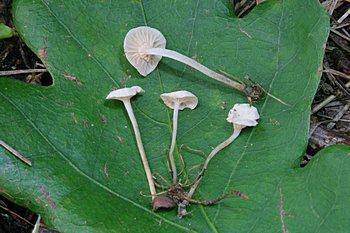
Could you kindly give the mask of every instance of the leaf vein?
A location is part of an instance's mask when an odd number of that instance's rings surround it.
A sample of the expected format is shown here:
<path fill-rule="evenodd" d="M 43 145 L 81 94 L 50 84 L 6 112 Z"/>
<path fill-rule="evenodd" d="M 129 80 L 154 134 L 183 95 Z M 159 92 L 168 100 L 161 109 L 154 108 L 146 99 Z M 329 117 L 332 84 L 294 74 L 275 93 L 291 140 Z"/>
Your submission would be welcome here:
<path fill-rule="evenodd" d="M 86 174 L 86 173 L 77 166 L 62 152 L 50 141 L 38 127 L 25 113 L 19 106 L 4 94 L 0 91 L 0 95 L 20 113 L 24 118 L 40 136 L 40 137 L 44 139 L 44 141 L 66 161 L 70 167 L 76 171 L 79 174 L 100 188 L 125 201 L 126 201 L 138 208 L 160 219 L 169 224 L 184 230 L 194 232 L 193 229 L 191 229 L 187 228 L 168 219 L 155 213 L 141 205 L 126 197 L 112 190 Z M 20 169 L 17 170 L 20 171 Z"/>
<path fill-rule="evenodd" d="M 278 26 L 278 31 L 277 48 L 276 55 L 277 53 L 276 70 L 274 76 L 271 81 L 270 84 L 268 92 L 270 93 L 271 90 L 279 72 L 280 65 L 279 56 L 280 50 L 281 36 L 282 32 L 281 27 L 284 16 L 284 10 L 285 10 L 283 6 L 284 4 L 284 0 L 282 0 L 282 10 Z M 249 144 L 250 144 L 252 136 L 254 135 L 256 128 L 253 128 L 249 136 L 242 152 L 236 163 L 235 163 L 231 173 L 224 189 L 222 193 L 226 193 L 228 189 L 234 175 L 238 167 L 238 166 L 246 153 Z M 260 115 L 263 115 L 263 113 L 266 107 L 268 100 L 271 97 L 267 96 L 266 97 L 260 111 Z M 219 214 L 221 208 L 221 204 L 219 202 L 218 207 L 216 213 L 214 217 L 214 221 L 215 221 Z"/>
<path fill-rule="evenodd" d="M 68 26 L 61 21 L 58 16 L 54 13 L 45 0 L 41 0 L 41 1 L 46 7 L 50 13 L 57 21 L 67 32 L 86 53 L 90 55 L 92 59 L 102 70 L 113 83 L 119 88 L 121 85 L 115 80 L 114 80 L 112 76 L 108 71 L 96 57 L 92 54 L 91 55 L 89 51 L 88 49 L 74 33 L 73 35 L 73 33 Z"/>

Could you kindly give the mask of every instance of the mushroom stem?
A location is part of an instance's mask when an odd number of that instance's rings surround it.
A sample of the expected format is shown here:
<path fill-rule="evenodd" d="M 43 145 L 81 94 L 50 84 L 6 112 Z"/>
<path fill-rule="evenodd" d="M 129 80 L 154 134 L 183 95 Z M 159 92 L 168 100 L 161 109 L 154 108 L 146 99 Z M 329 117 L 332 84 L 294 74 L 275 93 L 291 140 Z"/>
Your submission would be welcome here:
<path fill-rule="evenodd" d="M 152 195 L 152 201 L 156 196 L 156 191 L 154 182 L 150 168 L 144 149 L 140 133 L 138 124 L 135 117 L 130 101 L 130 99 L 127 99 L 123 101 L 123 102 L 128 114 L 133 127 L 135 136 L 136 138 L 137 144 L 141 158 L 146 175 L 151 195 Z"/>
<path fill-rule="evenodd" d="M 213 149 L 212 151 L 207 158 L 200 173 L 198 174 L 187 195 L 188 198 L 191 198 L 193 195 L 206 170 L 208 165 L 211 160 L 217 153 L 230 144 L 238 137 L 242 129 L 243 128 L 238 125 L 234 125 L 234 131 L 232 135 L 226 140 Z"/>
<path fill-rule="evenodd" d="M 178 61 L 190 66 L 196 69 L 206 75 L 216 80 L 232 87 L 240 91 L 244 92 L 246 86 L 242 84 L 232 80 L 208 68 L 194 60 L 190 58 L 175 51 L 170 50 L 161 48 L 151 48 L 147 50 L 146 49 L 145 53 L 151 55 L 156 55 L 171 58 Z"/>
<path fill-rule="evenodd" d="M 176 184 L 177 182 L 177 173 L 176 166 L 174 158 L 174 151 L 176 142 L 177 130 L 178 115 L 179 107 L 180 102 L 176 102 L 174 106 L 173 113 L 173 128 L 172 139 L 169 154 L 169 158 L 172 172 L 173 184 Z"/>

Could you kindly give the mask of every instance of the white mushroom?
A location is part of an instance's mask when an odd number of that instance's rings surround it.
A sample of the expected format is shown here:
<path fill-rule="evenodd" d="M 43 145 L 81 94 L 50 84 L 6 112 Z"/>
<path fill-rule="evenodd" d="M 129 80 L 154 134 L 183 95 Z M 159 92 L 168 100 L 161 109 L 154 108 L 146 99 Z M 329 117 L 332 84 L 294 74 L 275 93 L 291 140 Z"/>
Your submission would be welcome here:
<path fill-rule="evenodd" d="M 112 91 L 106 98 L 107 99 L 115 99 L 119 100 L 123 102 L 133 127 L 137 143 L 138 148 L 141 158 L 146 175 L 151 195 L 152 195 L 152 201 L 156 196 L 156 191 L 153 178 L 151 172 L 149 164 L 145 153 L 140 134 L 138 124 L 134 115 L 130 100 L 135 95 L 139 93 L 144 91 L 141 87 L 137 86 L 134 86 L 130 88 L 124 88 Z"/>
<path fill-rule="evenodd" d="M 229 112 L 227 119 L 228 122 L 234 124 L 234 130 L 238 132 L 239 131 L 244 128 L 248 126 L 255 126 L 259 123 L 257 121 L 260 117 L 258 112 L 257 109 L 249 104 L 235 104 L 234 106 Z"/>
<path fill-rule="evenodd" d="M 226 140 L 213 149 L 207 158 L 203 166 L 202 170 L 197 177 L 190 190 L 187 197 L 191 198 L 193 194 L 204 174 L 211 159 L 221 150 L 233 142 L 239 135 L 242 129 L 248 126 L 255 126 L 259 123 L 257 121 L 259 118 L 259 114 L 256 108 L 248 104 L 235 104 L 229 112 L 227 119 L 228 123 L 233 123 L 234 130 L 232 135 Z"/>
<path fill-rule="evenodd" d="M 178 91 L 174 92 L 161 94 L 160 97 L 169 108 L 173 109 L 173 130 L 171 144 L 169 154 L 169 158 L 170 162 L 173 181 L 175 185 L 177 181 L 177 173 L 176 166 L 174 158 L 174 154 L 173 154 L 176 142 L 177 129 L 178 115 L 178 110 L 182 110 L 186 108 L 194 109 L 197 106 L 198 102 L 198 98 L 190 92 L 182 90 L 183 91 Z"/>
<path fill-rule="evenodd" d="M 175 51 L 171 50 L 165 48 L 166 44 L 166 40 L 160 31 L 156 29 L 149 27 L 141 26 L 130 30 L 127 34 L 124 41 L 124 49 L 126 56 L 128 60 L 138 71 L 141 75 L 146 76 L 154 70 L 159 62 L 163 56 L 176 60 L 192 67 L 212 78 L 236 89 L 245 92 L 245 85 L 232 80 L 208 68 L 194 60 Z"/>

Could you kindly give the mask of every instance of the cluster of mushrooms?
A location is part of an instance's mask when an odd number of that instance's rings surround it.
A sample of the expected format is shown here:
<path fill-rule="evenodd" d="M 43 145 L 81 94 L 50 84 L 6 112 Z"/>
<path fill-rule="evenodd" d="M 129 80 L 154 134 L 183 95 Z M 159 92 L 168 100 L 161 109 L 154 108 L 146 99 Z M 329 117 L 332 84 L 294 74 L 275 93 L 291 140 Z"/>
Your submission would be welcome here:
<path fill-rule="evenodd" d="M 235 104 L 228 114 L 227 121 L 233 124 L 233 133 L 229 138 L 214 148 L 206 159 L 200 172 L 191 184 L 182 184 L 178 179 L 178 173 L 174 156 L 174 151 L 176 144 L 176 139 L 178 124 L 178 111 L 187 108 L 194 110 L 198 103 L 198 99 L 195 95 L 188 91 L 182 90 L 169 93 L 164 93 L 159 96 L 167 106 L 173 110 L 173 125 L 172 137 L 169 152 L 169 167 L 172 178 L 171 186 L 165 191 L 157 192 L 155 187 L 165 189 L 163 185 L 156 183 L 150 168 L 143 145 L 138 125 L 131 104 L 131 98 L 137 94 L 145 91 L 140 86 L 135 86 L 128 88 L 123 88 L 112 91 L 107 97 L 107 99 L 116 99 L 122 101 L 128 114 L 134 130 L 136 141 L 148 182 L 153 210 L 160 208 L 178 208 L 178 218 L 187 215 L 186 207 L 191 203 L 210 205 L 225 198 L 228 195 L 233 194 L 244 198 L 248 198 L 248 196 L 238 191 L 231 191 L 215 199 L 205 201 L 193 199 L 192 197 L 207 168 L 209 163 L 216 154 L 235 140 L 239 135 L 242 129 L 248 126 L 256 126 L 259 115 L 257 109 L 249 104 Z M 132 29 L 128 32 L 124 41 L 124 46 L 125 54 L 128 60 L 138 71 L 141 75 L 146 76 L 154 70 L 163 56 L 171 58 L 190 66 L 212 78 L 247 94 L 249 89 L 242 83 L 234 81 L 224 76 L 213 71 L 192 59 L 172 50 L 165 49 L 166 41 L 161 32 L 152 28 L 143 26 Z"/>

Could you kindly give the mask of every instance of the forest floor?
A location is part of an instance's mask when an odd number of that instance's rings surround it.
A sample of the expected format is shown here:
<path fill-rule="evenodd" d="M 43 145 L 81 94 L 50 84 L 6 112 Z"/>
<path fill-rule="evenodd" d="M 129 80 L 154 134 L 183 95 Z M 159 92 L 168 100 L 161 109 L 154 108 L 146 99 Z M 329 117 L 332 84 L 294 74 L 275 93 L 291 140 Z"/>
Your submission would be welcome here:
<path fill-rule="evenodd" d="M 307 151 L 301 164 L 303 166 L 321 149 L 329 145 L 341 143 L 350 145 L 350 45 L 350 16 L 346 16 L 346 12 L 350 13 L 350 0 L 320 0 L 321 3 L 331 16 L 330 23 L 331 28 L 329 37 L 326 45 L 323 66 L 323 72 L 321 81 L 311 107 L 309 141 L 309 145 Z M 27 47 L 19 37 L 14 36 L 8 39 L 0 40 L 0 79 L 2 71 L 9 71 L 28 70 L 38 68 L 42 68 L 40 59 Z M 0 233 L 24 233 L 31 232 L 38 217 L 38 215 L 27 209 L 21 207 L 11 202 L 1 195 L 1 183 L 0 186 Z M 48 86 L 52 84 L 52 79 L 49 73 L 33 73 L 27 74 L 13 74 L 12 77 L 34 85 L 39 85 Z M 229 0 L 232 4 L 233 10 L 237 16 L 243 17 L 251 11 L 257 4 L 261 4 L 262 0 Z M 16 29 L 12 20 L 11 9 L 12 0 L 0 0 L 0 22 L 14 29 Z M 56 231 L 48 229 L 42 221 L 39 232 L 55 233 Z"/>

